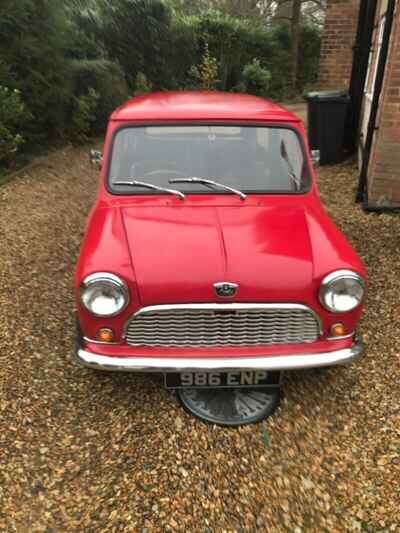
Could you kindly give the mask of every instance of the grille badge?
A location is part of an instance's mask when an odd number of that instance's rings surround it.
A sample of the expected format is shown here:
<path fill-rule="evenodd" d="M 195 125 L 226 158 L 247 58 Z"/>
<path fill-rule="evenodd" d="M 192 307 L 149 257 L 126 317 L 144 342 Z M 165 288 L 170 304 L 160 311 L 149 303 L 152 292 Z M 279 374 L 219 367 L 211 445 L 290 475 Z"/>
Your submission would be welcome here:
<path fill-rule="evenodd" d="M 239 287 L 239 285 L 234 283 L 226 282 L 218 282 L 220 283 L 215 283 L 214 286 L 215 292 L 218 297 L 225 298 L 231 298 L 235 296 Z"/>

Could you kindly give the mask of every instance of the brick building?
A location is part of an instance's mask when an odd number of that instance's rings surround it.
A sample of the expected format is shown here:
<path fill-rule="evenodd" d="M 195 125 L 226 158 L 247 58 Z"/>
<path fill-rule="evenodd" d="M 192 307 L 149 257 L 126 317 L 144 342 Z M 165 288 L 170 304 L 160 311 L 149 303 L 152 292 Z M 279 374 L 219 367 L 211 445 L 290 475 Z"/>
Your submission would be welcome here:
<path fill-rule="evenodd" d="M 400 208 L 400 2 L 396 0 L 337 0 L 330 0 L 328 4 L 326 23 L 323 38 L 319 77 L 319 86 L 323 89 L 349 88 L 351 100 L 346 129 L 346 146 L 351 151 L 358 150 L 360 177 L 358 197 L 368 209 Z"/>

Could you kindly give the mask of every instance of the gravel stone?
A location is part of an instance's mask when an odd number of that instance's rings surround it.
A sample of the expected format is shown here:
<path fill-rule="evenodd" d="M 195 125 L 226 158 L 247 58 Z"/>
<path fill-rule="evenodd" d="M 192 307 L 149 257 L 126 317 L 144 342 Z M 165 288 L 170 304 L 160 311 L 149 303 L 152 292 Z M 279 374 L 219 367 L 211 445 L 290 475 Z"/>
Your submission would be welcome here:
<path fill-rule="evenodd" d="M 400 315 L 399 311 L 400 267 L 400 216 L 367 214 L 354 202 L 357 174 L 356 166 L 346 164 L 322 168 L 319 172 L 320 192 L 329 212 L 366 262 L 370 280 L 368 302 L 359 332 L 366 343 L 365 357 L 351 367 L 292 373 L 285 378 L 285 398 L 274 416 L 259 424 L 231 430 L 205 424 L 183 412 L 172 393 L 163 389 L 157 376 L 99 373 L 78 366 L 69 360 L 75 336 L 72 278 L 86 217 L 95 197 L 97 185 L 96 173 L 88 164 L 87 149 L 68 148 L 39 159 L 39 164 L 0 188 L 0 516 L 0 531 L 17 532 L 83 531 L 88 532 L 154 531 L 283 532 L 400 531 Z"/>

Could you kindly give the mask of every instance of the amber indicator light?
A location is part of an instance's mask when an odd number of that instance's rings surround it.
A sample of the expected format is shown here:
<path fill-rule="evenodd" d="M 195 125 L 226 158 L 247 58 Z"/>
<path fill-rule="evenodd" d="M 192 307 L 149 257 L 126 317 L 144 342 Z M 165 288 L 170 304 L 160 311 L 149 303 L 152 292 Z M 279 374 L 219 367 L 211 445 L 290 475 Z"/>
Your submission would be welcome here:
<path fill-rule="evenodd" d="M 97 338 L 99 341 L 108 343 L 113 341 L 114 339 L 114 332 L 109 328 L 102 328 L 98 331 L 97 336 Z"/>
<path fill-rule="evenodd" d="M 338 337 L 345 336 L 346 334 L 345 326 L 343 324 L 339 323 L 332 325 L 330 329 L 330 335 L 333 337 Z"/>

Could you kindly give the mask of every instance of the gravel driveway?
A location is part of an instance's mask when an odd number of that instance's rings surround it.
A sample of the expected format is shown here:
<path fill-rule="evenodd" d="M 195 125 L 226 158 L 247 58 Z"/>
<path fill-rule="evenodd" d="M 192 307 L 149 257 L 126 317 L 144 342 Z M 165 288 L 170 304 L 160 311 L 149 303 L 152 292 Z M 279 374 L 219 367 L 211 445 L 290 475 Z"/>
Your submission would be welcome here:
<path fill-rule="evenodd" d="M 399 307 L 400 271 L 400 216 L 365 214 L 353 201 L 357 170 L 350 166 L 329 167 L 320 171 L 320 191 L 333 216 L 366 262 L 370 277 L 369 302 L 360 331 L 368 347 L 363 359 L 350 367 L 294 373 L 286 378 L 285 398 L 276 414 L 264 423 L 237 429 L 226 429 L 205 425 L 179 408 L 173 394 L 162 389 L 158 377 L 97 373 L 77 366 L 68 359 L 74 343 L 72 276 L 85 219 L 96 192 L 96 175 L 87 162 L 87 150 L 73 149 L 52 153 L 34 169 L 0 188 L 0 531 L 10 532 L 217 531 L 319 532 L 326 531 L 400 531 L 400 311 Z"/>

